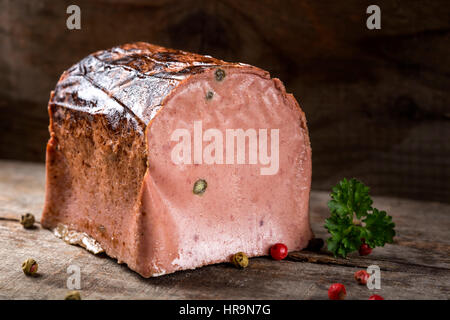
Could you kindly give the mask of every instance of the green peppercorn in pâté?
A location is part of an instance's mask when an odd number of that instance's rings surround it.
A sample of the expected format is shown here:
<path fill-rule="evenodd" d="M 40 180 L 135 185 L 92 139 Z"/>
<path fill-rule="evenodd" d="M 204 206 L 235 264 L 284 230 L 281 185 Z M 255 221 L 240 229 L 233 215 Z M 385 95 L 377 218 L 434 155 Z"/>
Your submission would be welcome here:
<path fill-rule="evenodd" d="M 215 72 L 215 79 L 220 82 L 221 81 L 225 78 L 226 74 L 224 70 L 222 69 L 217 69 Z"/>
<path fill-rule="evenodd" d="M 214 94 L 212 91 L 208 91 L 206 94 L 206 100 L 211 100 L 213 98 Z"/>
<path fill-rule="evenodd" d="M 193 192 L 194 194 L 198 195 L 202 195 L 206 190 L 207 186 L 207 182 L 203 179 L 199 179 L 194 183 Z"/>

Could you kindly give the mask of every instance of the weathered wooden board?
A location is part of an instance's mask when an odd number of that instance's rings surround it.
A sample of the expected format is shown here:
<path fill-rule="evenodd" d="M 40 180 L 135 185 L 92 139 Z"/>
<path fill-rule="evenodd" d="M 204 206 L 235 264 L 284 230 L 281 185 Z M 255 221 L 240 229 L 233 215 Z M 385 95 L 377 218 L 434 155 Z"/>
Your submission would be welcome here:
<path fill-rule="evenodd" d="M 299 101 L 307 116 L 313 149 L 313 187 L 326 191 L 343 176 L 355 176 L 371 186 L 375 194 L 450 202 L 450 145 L 447 140 L 450 135 L 450 45 L 450 6 L 448 0 L 424 1 L 420 0 L 400 1 L 378 0 L 382 15 L 381 30 L 367 30 L 366 25 L 366 8 L 373 2 L 357 0 L 338 1 L 320 0 L 275 1 L 271 0 L 226 0 L 216 1 L 194 0 L 125 0 L 0 0 L 0 158 L 39 161 L 44 161 L 48 121 L 46 108 L 50 92 L 63 71 L 91 52 L 128 42 L 143 41 L 214 56 L 225 60 L 249 63 L 270 71 L 272 76 L 280 78 Z M 66 29 L 67 7 L 75 3 L 81 7 L 81 30 Z"/>
<path fill-rule="evenodd" d="M 428 202 L 421 202 L 389 198 L 375 198 L 376 205 L 390 213 L 397 225 L 397 236 L 394 244 L 375 250 L 370 256 L 364 257 L 353 255 L 348 259 L 336 259 L 324 252 L 319 253 L 293 252 L 288 259 L 280 262 L 264 257 L 251 259 L 250 267 L 241 271 L 228 264 L 220 264 L 189 271 L 184 271 L 157 278 L 145 279 L 104 255 L 95 256 L 80 247 L 68 245 L 40 226 L 32 230 L 24 230 L 17 221 L 24 212 L 32 212 L 39 220 L 44 198 L 44 165 L 38 164 L 0 161 L 0 262 L 0 299 L 62 299 L 68 290 L 66 284 L 68 278 L 67 269 L 71 264 L 81 267 L 81 291 L 83 299 L 327 299 L 327 289 L 331 283 L 340 282 L 346 286 L 349 299 L 366 299 L 374 292 L 363 286 L 357 285 L 353 278 L 353 273 L 374 263 L 381 267 L 381 289 L 376 291 L 387 299 L 450 299 L 450 205 Z M 311 220 L 316 236 L 325 237 L 326 233 L 322 226 L 328 212 L 326 206 L 328 195 L 323 192 L 311 192 Z M 27 277 L 21 272 L 21 262 L 30 257 L 35 258 L 39 264 L 39 275 L 33 278 Z"/>

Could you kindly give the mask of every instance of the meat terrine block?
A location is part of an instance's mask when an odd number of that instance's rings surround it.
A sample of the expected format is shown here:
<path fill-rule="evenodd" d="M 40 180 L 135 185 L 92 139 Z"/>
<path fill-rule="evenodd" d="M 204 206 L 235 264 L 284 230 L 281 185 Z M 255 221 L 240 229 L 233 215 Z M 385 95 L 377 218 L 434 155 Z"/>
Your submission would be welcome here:
<path fill-rule="evenodd" d="M 231 255 L 241 251 L 251 257 L 267 255 L 272 244 L 283 242 L 291 251 L 305 248 L 312 237 L 308 213 L 311 176 L 311 150 L 305 116 L 294 97 L 286 92 L 282 83 L 261 69 L 241 63 L 228 63 L 214 58 L 161 47 L 145 43 L 133 43 L 93 53 L 63 73 L 51 95 L 48 107 L 50 139 L 47 146 L 46 175 L 46 197 L 42 220 L 42 226 L 52 229 L 62 225 L 71 230 L 86 234 L 97 241 L 107 254 L 146 278 L 230 260 Z"/>

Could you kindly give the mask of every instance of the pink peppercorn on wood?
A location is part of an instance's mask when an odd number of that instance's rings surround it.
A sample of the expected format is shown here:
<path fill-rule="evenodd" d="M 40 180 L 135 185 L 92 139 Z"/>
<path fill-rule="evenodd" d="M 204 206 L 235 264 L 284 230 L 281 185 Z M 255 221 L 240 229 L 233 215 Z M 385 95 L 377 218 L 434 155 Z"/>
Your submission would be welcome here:
<path fill-rule="evenodd" d="M 145 277 L 155 276 L 230 260 L 235 252 L 245 252 L 249 257 L 267 255 L 272 245 L 281 241 L 291 250 L 304 249 L 312 237 L 308 213 L 311 172 L 311 151 L 305 116 L 293 96 L 286 93 L 283 84 L 263 70 L 245 64 L 229 63 L 209 57 L 160 47 L 145 43 L 135 43 L 92 54 L 63 73 L 49 101 L 50 131 L 51 136 L 47 146 L 47 171 L 46 198 L 42 221 L 43 226 L 52 229 L 62 225 L 95 239 L 108 254 Z"/>

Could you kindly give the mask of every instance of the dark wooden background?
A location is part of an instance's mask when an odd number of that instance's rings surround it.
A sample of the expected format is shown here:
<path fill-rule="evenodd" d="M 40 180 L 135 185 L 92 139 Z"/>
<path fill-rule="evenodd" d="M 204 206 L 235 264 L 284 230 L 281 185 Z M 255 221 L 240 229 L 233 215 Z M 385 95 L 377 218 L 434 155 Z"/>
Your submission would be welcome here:
<path fill-rule="evenodd" d="M 188 0 L 122 0 L 0 0 L 0 158 L 43 162 L 48 122 L 46 107 L 50 92 L 63 71 L 91 52 L 127 42 L 144 41 L 184 50 L 207 54 L 226 60 L 249 63 L 270 71 L 272 76 L 280 78 L 299 101 L 307 116 L 313 147 L 313 188 L 327 190 L 343 177 L 358 177 L 371 186 L 373 193 L 394 196 L 450 202 L 450 2 L 446 0 L 424 1 L 337 1 L 297 0 L 293 1 L 245 0 L 200 1 Z M 382 30 L 367 30 L 365 23 L 367 6 L 375 2 L 382 8 Z M 81 30 L 67 30 L 66 25 L 66 7 L 77 3 L 81 8 Z"/>

